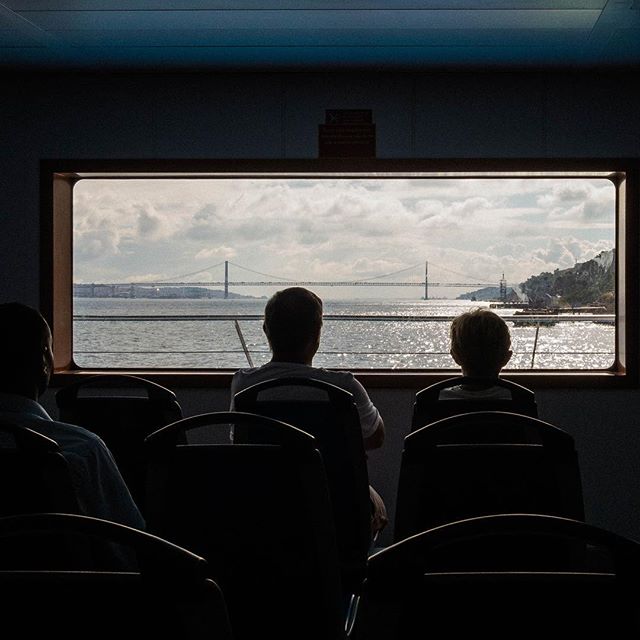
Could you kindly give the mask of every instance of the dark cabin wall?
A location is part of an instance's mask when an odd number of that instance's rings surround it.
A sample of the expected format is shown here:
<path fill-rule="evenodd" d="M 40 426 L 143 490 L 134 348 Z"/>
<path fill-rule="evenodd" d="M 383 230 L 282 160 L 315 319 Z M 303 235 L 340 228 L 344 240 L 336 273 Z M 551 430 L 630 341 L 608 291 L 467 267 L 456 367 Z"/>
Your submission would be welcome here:
<path fill-rule="evenodd" d="M 640 89 L 633 73 L 477 73 L 455 72 L 414 74 L 372 73 L 175 74 L 136 75 L 20 74 L 0 76 L 0 299 L 38 304 L 39 159 L 47 158 L 310 158 L 317 156 L 317 128 L 327 108 L 371 108 L 378 129 L 378 157 L 587 157 L 640 155 Z M 539 392 L 540 416 L 569 430 L 576 439 L 583 470 L 588 520 L 640 540 L 640 433 L 636 416 L 640 413 L 640 394 L 636 390 L 612 392 L 571 389 Z M 408 431 L 412 391 L 372 389 L 371 394 L 386 420 L 389 436 L 383 451 L 370 455 L 372 484 L 379 488 L 392 510 L 403 435 Z M 178 393 L 187 415 L 228 407 L 227 391 L 181 389 Z M 51 406 L 51 393 L 44 401 Z"/>

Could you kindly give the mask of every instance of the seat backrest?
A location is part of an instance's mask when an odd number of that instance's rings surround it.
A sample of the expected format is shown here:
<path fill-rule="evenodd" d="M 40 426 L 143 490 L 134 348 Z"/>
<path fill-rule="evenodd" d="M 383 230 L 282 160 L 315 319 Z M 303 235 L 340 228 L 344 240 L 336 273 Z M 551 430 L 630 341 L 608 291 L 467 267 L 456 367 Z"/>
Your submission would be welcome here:
<path fill-rule="evenodd" d="M 147 438 L 148 472 L 147 525 L 150 531 L 196 551 L 207 559 L 212 576 L 225 592 L 235 637 L 242 640 L 257 637 L 300 638 L 340 638 L 343 625 L 342 601 L 334 530 L 324 467 L 313 437 L 288 425 L 263 417 L 244 413 L 226 412 L 191 417 L 167 426 Z M 242 423 L 262 433 L 274 432 L 279 444 L 176 445 L 176 438 L 190 430 L 202 427 L 225 429 Z"/>
<path fill-rule="evenodd" d="M 67 462 L 63 456 L 57 443 L 48 437 L 15 423 L 3 420 L 0 426 L 0 516 L 7 516 L 50 511 L 55 512 L 80 513 L 80 511 Z M 58 541 L 59 554 L 46 554 L 29 540 L 23 539 L 13 540 L 11 545 L 0 546 L 0 567 L 12 567 L 27 561 L 33 566 L 46 560 L 46 566 L 53 569 L 58 566 L 60 558 L 70 558 L 73 545 L 63 536 Z M 85 560 L 89 551 L 76 548 L 72 550 Z"/>
<path fill-rule="evenodd" d="M 61 421 L 81 426 L 100 436 L 112 453 L 136 503 L 141 509 L 144 505 L 143 443 L 146 436 L 163 426 L 180 419 L 182 411 L 173 392 L 155 383 L 136 376 L 110 374 L 89 377 L 59 390 L 55 395 Z"/>
<path fill-rule="evenodd" d="M 371 542 L 371 510 L 366 459 L 358 412 L 350 393 L 332 384 L 311 378 L 288 377 L 269 380 L 244 389 L 235 395 L 234 405 L 237 410 L 250 412 L 284 421 L 314 436 L 326 470 L 334 516 L 345 589 L 356 588 L 365 575 L 368 552 Z M 235 442 L 260 442 L 260 435 L 247 426 L 239 426 L 234 435 Z"/>
<path fill-rule="evenodd" d="M 468 384 L 473 385 L 485 383 L 474 378 L 460 377 L 455 377 L 434 384 L 418 392 L 415 399 L 412 422 L 412 431 L 420 428 L 432 422 L 455 415 L 480 411 L 503 411 L 538 417 L 537 408 L 534 392 L 516 383 L 500 378 L 491 381 L 490 387 L 500 387 L 510 392 L 511 398 L 498 399 L 492 398 L 462 399 L 444 399 L 440 397 L 440 392 L 451 387 Z"/>
<path fill-rule="evenodd" d="M 0 424 L 0 486 L 4 487 L 0 495 L 0 515 L 13 515 L 46 511 L 78 513 L 78 506 L 68 466 L 57 443 L 51 439 L 19 424 L 3 420 Z"/>
<path fill-rule="evenodd" d="M 640 546 L 634 542 L 577 521 L 549 516 L 517 514 L 481 517 L 441 526 L 404 540 L 371 557 L 366 588 L 360 608 L 359 623 L 362 636 L 372 640 L 416 638 L 416 628 L 436 637 L 488 636 L 493 638 L 588 637 L 634 637 L 640 629 L 636 599 L 640 578 Z"/>
<path fill-rule="evenodd" d="M 102 544 L 118 544 L 128 547 L 141 558 L 140 570 L 126 572 L 74 571 L 63 568 L 53 572 L 40 569 L 25 571 L 18 567 L 12 571 L 0 570 L 0 600 L 4 609 L 3 626 L 15 622 L 20 637 L 36 640 L 46 637 L 60 637 L 71 640 L 89 637 L 107 640 L 118 637 L 131 638 L 170 638 L 232 640 L 224 599 L 218 586 L 206 576 L 204 559 L 165 541 L 133 529 L 98 519 L 58 514 L 39 514 L 34 516 L 0 519 L 0 547 L 12 538 L 26 536 L 37 538 L 44 548 L 61 535 L 99 539 Z"/>
<path fill-rule="evenodd" d="M 425 426 L 405 438 L 397 497 L 395 528 L 395 540 L 399 540 L 439 525 L 471 517 L 500 513 L 542 513 L 583 520 L 584 514 L 581 479 L 573 438 L 561 429 L 531 417 L 503 412 L 480 412 L 453 416 Z"/>

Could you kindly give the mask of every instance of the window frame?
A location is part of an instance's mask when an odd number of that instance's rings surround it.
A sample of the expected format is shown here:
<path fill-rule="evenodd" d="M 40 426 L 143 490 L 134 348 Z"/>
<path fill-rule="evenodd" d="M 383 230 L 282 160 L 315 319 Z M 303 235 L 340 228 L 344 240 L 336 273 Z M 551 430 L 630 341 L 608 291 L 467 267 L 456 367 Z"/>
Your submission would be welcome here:
<path fill-rule="evenodd" d="M 638 318 L 640 302 L 638 247 L 640 221 L 640 160 L 633 158 L 578 159 L 574 158 L 458 159 L 306 159 L 267 160 L 263 159 L 161 160 L 42 160 L 40 167 L 40 296 L 41 310 L 52 328 L 55 359 L 52 385 L 59 386 L 96 373 L 124 373 L 144 376 L 159 383 L 179 387 L 228 387 L 234 369 L 80 369 L 73 361 L 72 275 L 73 271 L 73 187 L 80 179 L 105 177 L 138 178 L 153 174 L 169 177 L 205 177 L 209 174 L 236 176 L 268 173 L 299 177 L 313 177 L 319 173 L 376 175 L 380 173 L 443 172 L 477 174 L 545 172 L 560 178 L 565 173 L 609 174 L 616 186 L 616 359 L 611 369 L 594 371 L 566 370 L 518 370 L 506 372 L 505 377 L 534 388 L 625 388 L 638 387 L 640 352 Z M 355 374 L 367 387 L 392 388 L 419 388 L 459 374 L 459 369 L 418 370 L 357 369 Z"/>

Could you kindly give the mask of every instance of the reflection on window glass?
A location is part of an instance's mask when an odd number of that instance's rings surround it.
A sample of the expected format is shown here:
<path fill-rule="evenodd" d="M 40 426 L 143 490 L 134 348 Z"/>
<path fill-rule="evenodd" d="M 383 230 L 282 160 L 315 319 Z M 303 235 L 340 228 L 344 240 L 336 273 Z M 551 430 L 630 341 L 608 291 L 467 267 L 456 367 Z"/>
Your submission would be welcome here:
<path fill-rule="evenodd" d="M 325 318 L 321 346 L 313 364 L 332 368 L 433 369 L 454 367 L 449 351 L 448 327 L 452 317 L 467 309 L 489 304 L 506 319 L 514 342 L 510 369 L 603 369 L 614 364 L 615 298 L 615 185 L 603 178 L 572 177 L 556 178 L 462 178 L 392 177 L 380 178 L 336 177 L 295 178 L 129 179 L 83 179 L 75 185 L 73 206 L 74 358 L 79 367 L 234 368 L 249 366 L 241 336 L 255 365 L 267 362 L 270 356 L 260 319 L 267 298 L 275 291 L 296 284 L 312 289 L 324 300 Z"/>

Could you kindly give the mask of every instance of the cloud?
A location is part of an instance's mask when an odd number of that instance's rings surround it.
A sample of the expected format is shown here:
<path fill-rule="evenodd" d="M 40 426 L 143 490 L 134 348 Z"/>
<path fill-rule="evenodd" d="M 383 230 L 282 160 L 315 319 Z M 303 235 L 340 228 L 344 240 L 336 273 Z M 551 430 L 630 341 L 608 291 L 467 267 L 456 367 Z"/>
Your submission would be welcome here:
<path fill-rule="evenodd" d="M 226 260 L 230 260 L 236 256 L 236 252 L 233 248 L 225 246 L 219 246 L 221 247 L 209 248 L 204 248 L 197 252 L 194 257 L 195 260 L 207 260 L 209 261 L 213 259 Z"/>
<path fill-rule="evenodd" d="M 537 198 L 538 204 L 543 207 L 551 207 L 556 206 L 560 203 L 572 203 L 584 201 L 590 197 L 594 188 L 591 184 L 583 180 L 564 180 L 559 183 L 553 185 L 550 192 L 542 195 Z"/>
<path fill-rule="evenodd" d="M 537 203 L 548 212 L 549 222 L 559 224 L 570 224 L 581 225 L 593 223 L 602 223 L 613 225 L 615 210 L 615 188 L 609 181 L 601 180 L 596 185 L 585 180 L 577 181 L 564 181 L 552 187 L 551 192 L 537 197 Z"/>
<path fill-rule="evenodd" d="M 74 273 L 92 282 L 93 274 L 110 274 L 110 278 L 125 281 L 134 273 L 158 273 L 163 277 L 195 272 L 201 266 L 230 259 L 249 268 L 289 278 L 316 279 L 360 279 L 391 272 L 415 264 L 420 265 L 405 277 L 421 279 L 426 259 L 435 280 L 461 280 L 459 274 L 496 283 L 503 270 L 509 281 L 520 281 L 537 272 L 569 266 L 613 245 L 613 189 L 606 181 L 509 180 L 414 180 L 407 178 L 381 181 L 352 179 L 300 180 L 173 180 L 81 181 L 74 195 Z M 379 289 L 376 294 L 394 296 L 393 290 Z"/>
<path fill-rule="evenodd" d="M 143 239 L 156 239 L 164 235 L 164 223 L 163 219 L 151 212 L 139 206 L 139 212 L 137 218 L 137 237 Z"/>
<path fill-rule="evenodd" d="M 578 262 L 583 262 L 592 258 L 603 250 L 608 250 L 612 248 L 612 243 L 605 241 L 591 242 L 573 238 L 565 239 L 549 239 L 546 246 L 536 250 L 531 254 L 546 264 L 550 265 L 554 265 L 560 268 L 568 268 L 573 266 Z"/>

